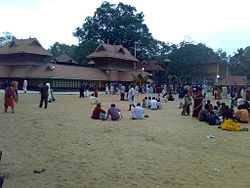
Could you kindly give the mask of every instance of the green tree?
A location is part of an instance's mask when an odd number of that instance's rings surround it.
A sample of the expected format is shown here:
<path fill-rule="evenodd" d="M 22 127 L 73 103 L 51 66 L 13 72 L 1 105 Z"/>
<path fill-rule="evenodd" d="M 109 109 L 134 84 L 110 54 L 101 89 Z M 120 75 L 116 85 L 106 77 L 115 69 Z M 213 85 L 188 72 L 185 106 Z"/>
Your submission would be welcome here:
<path fill-rule="evenodd" d="M 230 73 L 233 75 L 246 75 L 249 79 L 250 77 L 250 47 L 246 47 L 245 49 L 241 48 L 237 50 L 237 51 L 230 59 Z"/>
<path fill-rule="evenodd" d="M 0 36 L 0 48 L 2 46 L 13 39 L 14 38 L 16 37 L 11 33 L 9 32 L 2 32 L 2 34 Z"/>
<path fill-rule="evenodd" d="M 169 71 L 167 73 L 169 77 L 176 77 L 178 81 L 182 82 L 187 83 L 198 80 L 201 75 L 204 71 L 203 66 L 200 65 L 207 63 L 208 61 L 209 56 L 214 56 L 215 54 L 211 48 L 209 48 L 204 44 L 200 43 L 196 45 L 191 43 L 181 42 L 177 47 L 172 50 L 168 57 L 170 61 L 167 71 Z"/>
<path fill-rule="evenodd" d="M 162 43 L 153 38 L 146 24 L 144 24 L 144 16 L 142 12 L 138 13 L 135 7 L 121 3 L 120 2 L 117 6 L 108 2 L 103 2 L 99 8 L 97 8 L 93 16 L 86 18 L 82 26 L 77 28 L 73 35 L 78 38 L 79 42 L 96 41 L 97 43 L 104 42 L 112 44 L 121 44 L 129 50 L 133 54 L 134 51 L 137 50 L 137 58 L 142 59 L 149 59 L 157 55 L 159 52 L 158 50 Z"/>

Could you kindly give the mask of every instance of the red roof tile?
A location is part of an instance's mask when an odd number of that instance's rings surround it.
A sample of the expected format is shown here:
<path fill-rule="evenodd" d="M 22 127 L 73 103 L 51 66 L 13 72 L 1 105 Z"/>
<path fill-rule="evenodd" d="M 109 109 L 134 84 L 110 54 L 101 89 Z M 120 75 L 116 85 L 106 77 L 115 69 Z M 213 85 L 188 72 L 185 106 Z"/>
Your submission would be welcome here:
<path fill-rule="evenodd" d="M 52 62 L 54 63 L 58 63 L 73 64 L 80 64 L 66 54 L 64 53 L 62 54 L 61 54 L 55 58 Z"/>
<path fill-rule="evenodd" d="M 219 84 L 222 85 L 246 85 L 247 83 L 247 76 L 227 76 L 225 77 L 220 80 L 219 79 Z"/>
<path fill-rule="evenodd" d="M 108 58 L 113 58 L 125 60 L 137 62 L 139 60 L 132 56 L 131 54 L 128 50 L 121 45 L 113 45 L 102 43 L 104 44 L 100 44 L 97 48 L 96 51 L 88 55 L 87 58 L 101 58 L 99 57 L 105 58 L 110 57 Z"/>
<path fill-rule="evenodd" d="M 138 70 L 142 70 L 142 69 L 146 71 L 158 71 L 156 70 L 160 71 L 164 71 L 164 70 L 159 64 L 158 65 L 156 60 L 155 60 L 142 60 L 144 61 L 140 61 L 137 65 Z"/>
<path fill-rule="evenodd" d="M 0 55 L 7 54 L 24 53 L 35 54 L 47 56 L 52 56 L 48 51 L 43 48 L 36 38 L 30 38 L 28 39 L 14 39 L 11 41 L 5 44 L 4 46 L 0 47 Z"/>

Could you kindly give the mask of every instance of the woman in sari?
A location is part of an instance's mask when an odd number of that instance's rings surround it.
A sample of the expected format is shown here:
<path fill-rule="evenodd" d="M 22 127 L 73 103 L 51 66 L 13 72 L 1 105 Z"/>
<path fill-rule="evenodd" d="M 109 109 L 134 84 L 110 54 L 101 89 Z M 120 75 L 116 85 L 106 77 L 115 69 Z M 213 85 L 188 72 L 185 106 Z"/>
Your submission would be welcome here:
<path fill-rule="evenodd" d="M 201 92 L 201 89 L 198 89 L 198 92 L 193 96 L 194 102 L 193 112 L 192 117 L 194 118 L 198 118 L 198 115 L 200 111 L 202 108 L 202 101 L 204 97 L 203 96 Z"/>

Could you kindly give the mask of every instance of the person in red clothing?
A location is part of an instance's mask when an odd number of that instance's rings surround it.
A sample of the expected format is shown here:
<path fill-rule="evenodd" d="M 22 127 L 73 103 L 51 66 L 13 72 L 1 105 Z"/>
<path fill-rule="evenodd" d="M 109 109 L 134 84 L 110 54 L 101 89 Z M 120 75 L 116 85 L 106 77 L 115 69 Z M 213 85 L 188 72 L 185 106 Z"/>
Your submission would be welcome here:
<path fill-rule="evenodd" d="M 105 110 L 101 109 L 101 105 L 102 104 L 98 103 L 92 113 L 91 119 L 92 118 L 93 119 L 97 119 L 106 120 L 107 119 Z"/>
<path fill-rule="evenodd" d="M 160 87 L 159 85 L 156 89 L 157 97 L 157 99 L 160 99 L 162 91 L 161 85 Z"/>
<path fill-rule="evenodd" d="M 94 88 L 94 95 L 97 99 L 98 97 L 98 87 L 96 85 Z"/>

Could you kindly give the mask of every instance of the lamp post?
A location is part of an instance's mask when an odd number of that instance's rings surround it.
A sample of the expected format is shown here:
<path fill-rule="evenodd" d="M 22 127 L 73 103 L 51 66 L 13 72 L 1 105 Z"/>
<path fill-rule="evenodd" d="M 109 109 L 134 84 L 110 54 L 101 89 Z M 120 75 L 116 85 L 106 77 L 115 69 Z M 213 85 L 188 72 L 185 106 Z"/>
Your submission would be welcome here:
<path fill-rule="evenodd" d="M 216 82 L 218 85 L 219 81 L 220 75 L 218 74 L 216 77 Z"/>

